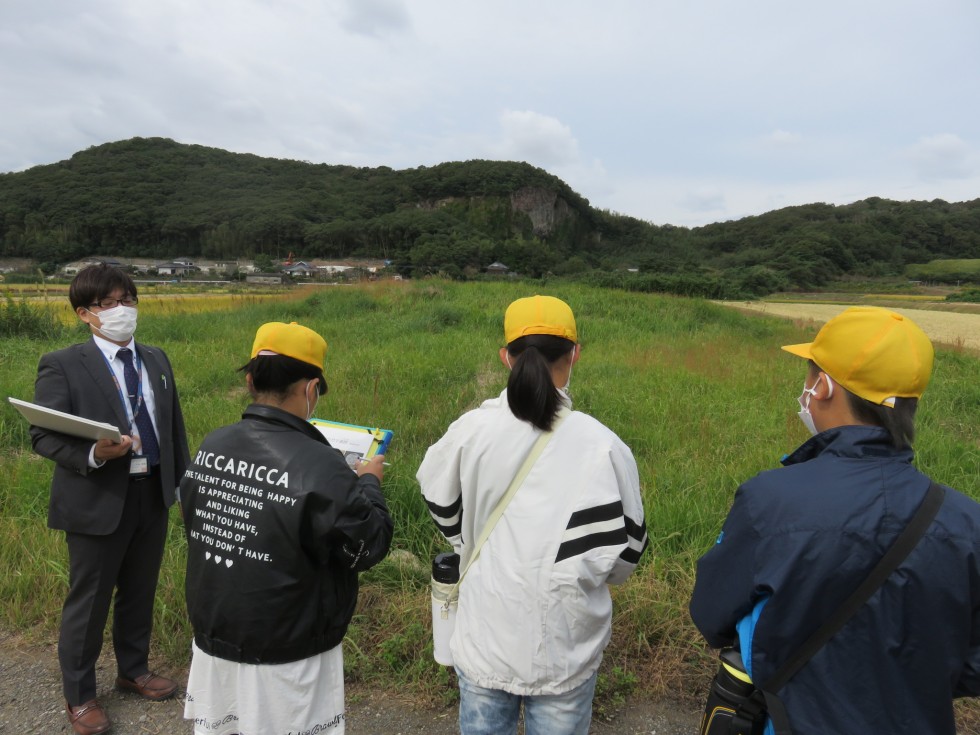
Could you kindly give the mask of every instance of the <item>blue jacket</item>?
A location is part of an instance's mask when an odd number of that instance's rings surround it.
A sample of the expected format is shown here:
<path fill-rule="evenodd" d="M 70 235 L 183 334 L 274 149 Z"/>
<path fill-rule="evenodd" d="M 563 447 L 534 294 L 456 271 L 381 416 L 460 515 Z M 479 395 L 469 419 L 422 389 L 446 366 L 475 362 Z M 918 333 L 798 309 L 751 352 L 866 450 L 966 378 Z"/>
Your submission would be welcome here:
<path fill-rule="evenodd" d="M 750 648 L 742 651 L 757 683 L 764 683 L 860 584 L 915 513 L 931 482 L 911 465 L 912 452 L 894 450 L 884 429 L 849 425 L 815 435 L 783 461 L 785 467 L 761 473 L 740 487 L 716 545 L 699 560 L 690 611 L 693 621 L 713 648 L 733 644 L 737 627 L 754 627 Z M 948 487 L 943 507 L 917 547 L 868 602 L 780 692 L 795 733 L 955 733 L 952 698 L 980 694 L 980 504 Z M 759 618 L 751 625 L 753 611 Z"/>

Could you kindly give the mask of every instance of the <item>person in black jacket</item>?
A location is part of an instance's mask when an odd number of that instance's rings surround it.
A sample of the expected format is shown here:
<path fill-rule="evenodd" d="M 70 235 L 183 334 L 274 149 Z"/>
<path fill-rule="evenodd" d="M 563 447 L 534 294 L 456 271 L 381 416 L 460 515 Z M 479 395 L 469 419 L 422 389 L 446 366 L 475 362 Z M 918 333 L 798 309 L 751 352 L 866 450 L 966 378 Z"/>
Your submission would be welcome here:
<path fill-rule="evenodd" d="M 195 721 L 195 731 L 212 735 L 267 732 L 344 732 L 342 641 L 354 611 L 358 589 L 358 573 L 382 561 L 390 547 L 393 524 L 379 486 L 384 473 L 382 454 L 352 470 L 344 459 L 308 421 L 326 384 L 322 371 L 326 344 L 320 335 L 301 325 L 273 322 L 259 327 L 245 372 L 247 386 L 254 400 L 238 423 L 218 429 L 206 437 L 179 487 L 188 543 L 186 595 L 195 640 L 184 717 Z"/>
<path fill-rule="evenodd" d="M 784 467 L 764 472 L 741 484 L 716 545 L 699 560 L 690 611 L 694 622 L 712 647 L 736 645 L 751 679 L 761 687 L 867 577 L 921 504 L 932 481 L 912 465 L 915 408 L 930 379 L 934 351 L 928 338 L 909 318 L 883 308 L 851 307 L 825 324 L 812 342 L 782 348 L 809 361 L 800 404 L 800 418 L 814 436 L 783 460 Z M 783 702 L 794 735 L 890 733 L 955 734 L 952 698 L 980 695 L 980 503 L 947 487 L 942 507 L 917 546 L 852 618 L 776 693 Z"/>

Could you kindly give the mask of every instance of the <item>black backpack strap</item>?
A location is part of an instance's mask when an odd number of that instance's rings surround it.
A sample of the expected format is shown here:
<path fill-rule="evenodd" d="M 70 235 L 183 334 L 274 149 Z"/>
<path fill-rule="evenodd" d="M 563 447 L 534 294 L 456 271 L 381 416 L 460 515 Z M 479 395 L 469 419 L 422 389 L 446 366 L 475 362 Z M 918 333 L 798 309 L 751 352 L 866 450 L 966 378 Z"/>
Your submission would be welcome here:
<path fill-rule="evenodd" d="M 784 705 L 779 697 L 769 692 L 762 692 L 766 705 L 767 711 L 772 724 L 775 735 L 792 735 L 792 731 Z"/>
<path fill-rule="evenodd" d="M 930 486 L 917 511 L 892 545 L 860 586 L 848 597 L 822 626 L 813 633 L 761 688 L 777 735 L 789 735 L 791 731 L 784 707 L 775 694 L 833 637 L 882 585 L 891 574 L 906 558 L 922 537 L 936 515 L 944 500 L 945 490 L 935 482 L 931 482 Z"/>
<path fill-rule="evenodd" d="M 765 718 L 767 710 L 767 700 L 763 692 L 755 688 L 749 697 L 743 700 L 736 709 L 728 726 L 728 735 L 762 735 L 764 730 Z"/>

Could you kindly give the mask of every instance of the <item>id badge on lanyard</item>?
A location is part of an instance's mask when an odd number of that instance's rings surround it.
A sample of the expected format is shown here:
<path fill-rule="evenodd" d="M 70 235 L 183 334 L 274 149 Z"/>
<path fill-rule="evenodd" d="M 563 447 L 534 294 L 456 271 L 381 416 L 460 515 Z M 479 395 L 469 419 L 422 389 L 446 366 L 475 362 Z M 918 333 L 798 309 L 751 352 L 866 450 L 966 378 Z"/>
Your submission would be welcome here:
<path fill-rule="evenodd" d="M 142 448 L 142 437 L 138 437 L 134 430 L 136 417 L 134 412 L 131 422 L 131 429 L 134 441 L 132 453 L 130 455 L 130 463 L 129 476 L 132 478 L 139 478 L 148 476 L 150 472 L 149 458 L 141 452 Z M 142 371 L 140 362 L 136 361 L 139 369 L 138 405 L 136 411 L 145 409 L 142 392 Z"/>
<path fill-rule="evenodd" d="M 133 437 L 134 448 L 130 455 L 129 477 L 134 478 L 147 477 L 150 473 L 149 458 L 140 452 L 142 445 L 142 440 L 137 438 L 135 429 L 135 413 L 125 391 L 123 391 L 108 359 L 106 359 L 113 381 L 123 401 L 125 407 L 129 409 L 126 416 L 130 417 L 130 430 Z M 136 368 L 139 381 L 138 394 L 139 394 L 137 411 L 144 407 L 142 393 L 142 366 L 137 354 Z"/>
<path fill-rule="evenodd" d="M 144 477 L 150 475 L 150 470 L 148 458 L 144 455 L 135 453 L 130 455 L 130 466 L 129 473 L 130 477 Z"/>

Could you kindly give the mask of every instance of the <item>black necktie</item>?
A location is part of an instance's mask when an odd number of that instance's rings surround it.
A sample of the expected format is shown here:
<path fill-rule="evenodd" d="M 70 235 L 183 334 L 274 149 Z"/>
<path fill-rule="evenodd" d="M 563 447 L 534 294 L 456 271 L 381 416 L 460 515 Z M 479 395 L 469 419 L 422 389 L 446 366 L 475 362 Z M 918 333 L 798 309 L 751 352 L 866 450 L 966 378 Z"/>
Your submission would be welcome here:
<path fill-rule="evenodd" d="M 118 350 L 117 357 L 123 361 L 125 381 L 127 392 L 142 446 L 140 453 L 146 456 L 151 467 L 159 464 L 160 458 L 159 447 L 152 423 L 145 401 L 141 400 L 138 376 L 132 360 L 132 351 L 126 347 Z"/>

